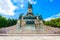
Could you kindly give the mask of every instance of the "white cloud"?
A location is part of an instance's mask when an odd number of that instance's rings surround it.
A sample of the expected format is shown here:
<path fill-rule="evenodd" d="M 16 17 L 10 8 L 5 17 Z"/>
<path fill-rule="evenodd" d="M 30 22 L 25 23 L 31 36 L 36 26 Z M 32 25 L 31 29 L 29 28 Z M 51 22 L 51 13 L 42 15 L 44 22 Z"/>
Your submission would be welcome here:
<path fill-rule="evenodd" d="M 14 0 L 14 2 L 16 2 L 18 6 L 19 7 L 23 8 L 25 4 L 23 3 L 28 3 L 28 2 L 32 4 L 36 4 L 37 2 L 38 1 L 30 0 Z"/>
<path fill-rule="evenodd" d="M 14 15 L 14 11 L 16 7 L 12 4 L 11 0 L 0 0 L 0 12 L 1 14 L 10 15 Z"/>
<path fill-rule="evenodd" d="M 52 16 L 45 19 L 43 20 L 47 21 L 52 20 L 50 19 L 60 18 L 60 13 L 57 14 Z"/>
<path fill-rule="evenodd" d="M 52 20 L 50 19 L 54 19 L 56 18 L 49 17 L 43 20 L 48 21 Z"/>
<path fill-rule="evenodd" d="M 32 4 L 36 4 L 37 2 L 38 1 L 31 0 L 27 0 Z"/>
<path fill-rule="evenodd" d="M 22 10 L 24 6 L 22 3 L 21 6 Z"/>

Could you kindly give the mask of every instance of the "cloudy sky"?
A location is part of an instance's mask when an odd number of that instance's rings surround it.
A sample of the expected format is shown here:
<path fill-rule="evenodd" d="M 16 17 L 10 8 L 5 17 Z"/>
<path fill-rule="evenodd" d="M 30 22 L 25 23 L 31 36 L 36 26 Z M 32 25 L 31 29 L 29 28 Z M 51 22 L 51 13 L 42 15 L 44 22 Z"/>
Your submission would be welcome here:
<path fill-rule="evenodd" d="M 27 13 L 28 1 L 33 5 L 33 11 L 34 15 L 40 15 L 41 14 L 44 20 L 49 20 L 53 18 L 57 18 L 60 17 L 60 0 L 0 0 L 0 15 L 1 15 L 7 18 L 11 18 L 18 19 L 19 15 L 19 14 L 23 13 L 25 15 Z"/>

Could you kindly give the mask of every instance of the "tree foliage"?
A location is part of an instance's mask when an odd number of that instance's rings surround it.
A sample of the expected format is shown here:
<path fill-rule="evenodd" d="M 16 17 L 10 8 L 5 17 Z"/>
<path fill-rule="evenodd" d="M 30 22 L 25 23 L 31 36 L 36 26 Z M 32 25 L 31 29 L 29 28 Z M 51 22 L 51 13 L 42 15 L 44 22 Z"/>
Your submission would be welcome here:
<path fill-rule="evenodd" d="M 4 17 L 0 16 L 0 29 L 2 27 L 6 27 L 7 25 L 7 19 Z"/>
<path fill-rule="evenodd" d="M 13 19 L 8 19 L 8 25 L 6 26 L 9 26 L 16 25 L 17 21 L 15 18 L 15 20 Z"/>
<path fill-rule="evenodd" d="M 6 19 L 4 16 L 3 18 L 0 14 L 0 28 L 5 27 L 7 27 L 11 26 L 16 25 L 17 21 L 16 19 Z"/>
<path fill-rule="evenodd" d="M 45 21 L 44 24 L 52 27 L 56 27 L 60 28 L 60 18 L 55 18 L 57 19 L 53 19 L 49 21 Z"/>

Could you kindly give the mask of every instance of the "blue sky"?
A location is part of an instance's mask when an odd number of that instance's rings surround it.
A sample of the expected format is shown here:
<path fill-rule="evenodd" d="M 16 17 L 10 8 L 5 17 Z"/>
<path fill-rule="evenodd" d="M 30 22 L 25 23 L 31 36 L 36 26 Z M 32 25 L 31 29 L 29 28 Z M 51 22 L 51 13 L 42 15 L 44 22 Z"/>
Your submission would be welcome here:
<path fill-rule="evenodd" d="M 25 15 L 27 13 L 28 1 L 33 5 L 33 11 L 34 15 L 40 15 L 41 14 L 44 20 L 50 20 L 51 19 L 60 17 L 60 0 L 0 0 L 0 15 L 1 15 L 7 18 L 11 18 L 18 19 L 19 15 L 19 14 L 23 13 Z"/>

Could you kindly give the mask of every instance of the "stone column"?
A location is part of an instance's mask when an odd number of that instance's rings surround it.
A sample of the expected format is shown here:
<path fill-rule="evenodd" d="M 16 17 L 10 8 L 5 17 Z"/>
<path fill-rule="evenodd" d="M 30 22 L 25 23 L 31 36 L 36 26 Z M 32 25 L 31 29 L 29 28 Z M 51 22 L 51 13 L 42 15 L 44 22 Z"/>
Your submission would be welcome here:
<path fill-rule="evenodd" d="M 38 20 L 36 20 L 35 23 L 35 27 L 36 29 L 40 29 L 40 25 Z"/>
<path fill-rule="evenodd" d="M 23 16 L 21 22 L 21 27 L 24 28 L 25 28 L 25 22 L 23 18 Z"/>
<path fill-rule="evenodd" d="M 21 25 L 23 27 L 25 27 L 25 21 L 23 19 Z"/>

